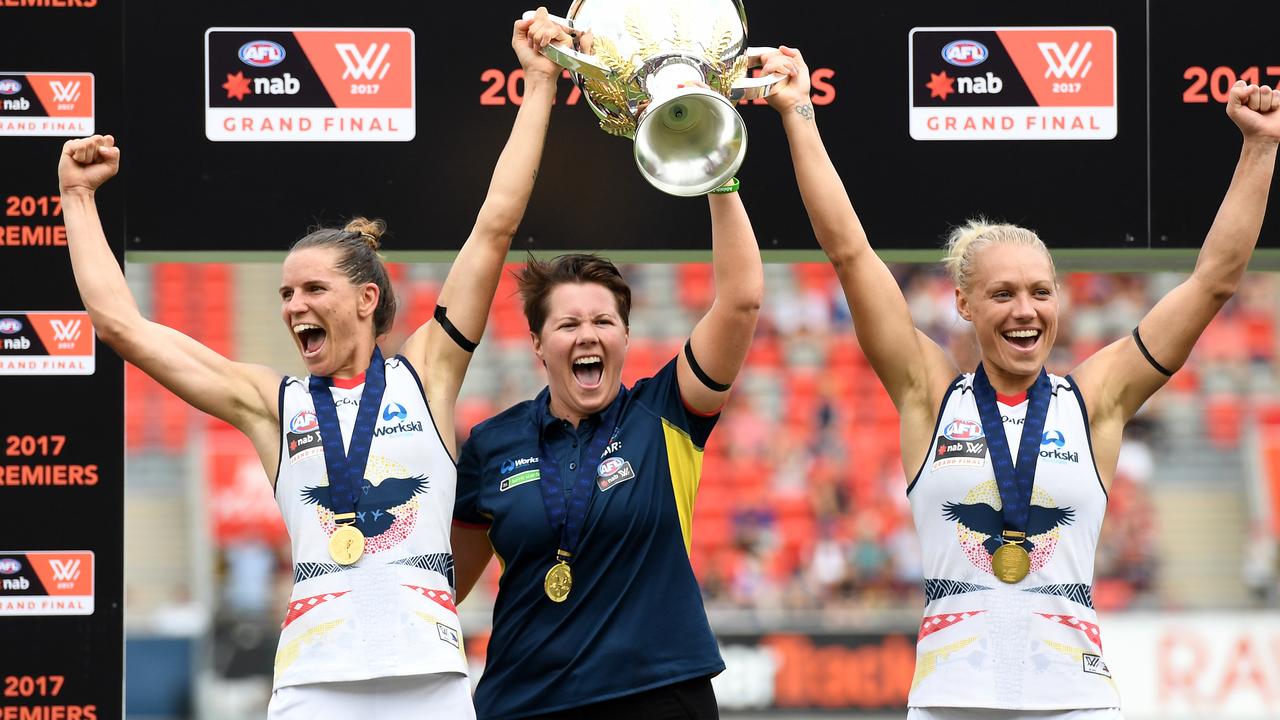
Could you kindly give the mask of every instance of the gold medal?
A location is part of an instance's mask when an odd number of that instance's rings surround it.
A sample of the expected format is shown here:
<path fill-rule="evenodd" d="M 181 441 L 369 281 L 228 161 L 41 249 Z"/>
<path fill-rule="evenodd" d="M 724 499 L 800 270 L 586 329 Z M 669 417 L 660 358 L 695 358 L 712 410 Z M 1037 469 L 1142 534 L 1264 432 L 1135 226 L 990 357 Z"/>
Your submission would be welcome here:
<path fill-rule="evenodd" d="M 544 582 L 544 589 L 547 596 L 554 602 L 560 603 L 565 601 L 569 595 L 573 582 L 570 566 L 562 560 L 556 564 L 547 572 Z"/>
<path fill-rule="evenodd" d="M 354 525 L 339 525 L 329 539 L 329 552 L 334 561 L 343 566 L 350 565 L 359 560 L 363 553 L 365 544 L 365 539 L 363 535 Z"/>
<path fill-rule="evenodd" d="M 1010 584 L 1019 582 L 1026 577 L 1030 569 L 1030 560 L 1028 552 L 1019 543 L 1007 542 L 996 550 L 992 557 L 992 570 L 994 575 L 1003 582 Z"/>

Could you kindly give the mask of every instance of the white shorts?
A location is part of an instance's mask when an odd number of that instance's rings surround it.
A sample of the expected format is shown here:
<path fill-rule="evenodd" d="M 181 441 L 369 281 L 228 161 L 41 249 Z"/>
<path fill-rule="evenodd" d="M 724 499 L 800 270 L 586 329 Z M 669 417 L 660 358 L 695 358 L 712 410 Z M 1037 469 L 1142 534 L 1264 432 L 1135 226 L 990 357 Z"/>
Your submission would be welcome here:
<path fill-rule="evenodd" d="M 415 718 L 439 718 L 443 720 L 475 720 L 469 677 L 460 673 L 441 673 L 437 674 L 379 678 L 360 681 L 310 684 L 278 688 L 272 693 L 267 716 L 269 720 L 411 720 Z"/>
<path fill-rule="evenodd" d="M 1119 708 L 1101 708 L 1070 710 L 1031 711 L 1009 710 L 995 710 L 976 708 L 924 707 L 908 707 L 907 720 L 1124 720 Z"/>

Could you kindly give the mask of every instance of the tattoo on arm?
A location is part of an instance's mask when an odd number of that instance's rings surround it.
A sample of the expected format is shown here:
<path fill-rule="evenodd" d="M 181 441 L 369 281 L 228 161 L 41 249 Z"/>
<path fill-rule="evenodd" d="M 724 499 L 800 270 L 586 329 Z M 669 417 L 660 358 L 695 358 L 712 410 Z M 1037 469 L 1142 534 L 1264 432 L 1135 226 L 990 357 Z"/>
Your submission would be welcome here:
<path fill-rule="evenodd" d="M 806 103 L 795 107 L 797 113 L 807 120 L 814 120 L 814 110 L 811 103 Z"/>

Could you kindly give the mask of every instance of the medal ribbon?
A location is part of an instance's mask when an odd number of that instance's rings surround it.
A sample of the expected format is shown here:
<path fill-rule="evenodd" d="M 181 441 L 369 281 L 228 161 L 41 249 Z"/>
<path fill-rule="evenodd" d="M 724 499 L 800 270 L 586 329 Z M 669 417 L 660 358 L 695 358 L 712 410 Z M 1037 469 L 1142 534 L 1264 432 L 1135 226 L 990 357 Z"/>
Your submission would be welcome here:
<path fill-rule="evenodd" d="M 1000 497 L 1005 530 L 1025 534 L 1030 512 L 1030 506 L 1043 429 L 1046 421 L 1052 386 L 1044 368 L 1027 392 L 1028 406 L 1023 426 L 1016 467 L 1013 463 L 1001 415 L 997 406 L 996 393 L 987 376 L 981 363 L 974 374 L 973 389 Z"/>
<path fill-rule="evenodd" d="M 335 404 L 331 395 L 332 377 L 310 376 L 309 387 L 319 426 L 329 482 L 330 504 L 336 516 L 354 513 L 358 502 L 378 414 L 386 385 L 384 358 L 376 345 L 367 371 L 354 426 L 348 448 L 345 452 Z"/>
<path fill-rule="evenodd" d="M 604 450 L 617 427 L 627 391 L 623 385 L 618 396 L 600 419 L 587 444 L 584 458 L 573 481 L 572 491 L 566 502 L 559 465 L 550 452 L 545 437 L 540 437 L 540 483 L 545 510 L 553 532 L 559 534 L 559 550 L 557 560 L 568 561 L 573 557 L 580 539 L 595 481 L 598 464 Z"/>

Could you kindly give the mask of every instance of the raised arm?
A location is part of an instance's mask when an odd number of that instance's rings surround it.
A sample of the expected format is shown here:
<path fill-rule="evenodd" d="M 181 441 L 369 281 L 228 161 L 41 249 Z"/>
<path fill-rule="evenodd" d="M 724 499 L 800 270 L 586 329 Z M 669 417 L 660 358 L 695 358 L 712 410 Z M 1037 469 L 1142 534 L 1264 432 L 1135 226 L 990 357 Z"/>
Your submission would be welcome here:
<path fill-rule="evenodd" d="M 498 160 L 486 196 L 471 233 L 454 262 L 438 298 L 448 320 L 465 341 L 476 343 L 481 339 L 505 258 L 527 207 L 539 166 L 560 68 L 538 51 L 564 31 L 548 19 L 544 7 L 532 21 L 518 20 L 514 26 L 512 44 L 525 72 L 525 92 L 511 134 Z M 408 340 L 401 352 L 416 366 L 425 379 L 430 400 L 453 405 L 472 355 L 435 320 L 423 324 Z"/>
<path fill-rule="evenodd" d="M 1089 404 L 1092 424 L 1112 422 L 1121 427 L 1169 378 L 1154 367 L 1158 364 L 1171 373 L 1183 365 L 1206 326 L 1236 290 L 1256 244 L 1264 217 L 1280 139 L 1280 93 L 1240 81 L 1231 90 L 1226 112 L 1243 133 L 1243 145 L 1230 185 L 1199 253 L 1196 266 L 1188 278 L 1159 301 L 1139 323 L 1138 334 L 1152 361 L 1145 358 L 1133 336 L 1126 337 L 1099 351 L 1073 372 Z"/>
<path fill-rule="evenodd" d="M 98 337 L 120 355 L 194 407 L 226 421 L 247 434 L 258 449 L 270 476 L 274 474 L 279 444 L 277 399 L 280 376 L 268 368 L 233 362 L 176 330 L 148 321 L 140 313 L 119 266 L 109 246 L 97 212 L 95 191 L 118 171 L 120 155 L 112 136 L 95 136 L 65 143 L 59 164 L 59 179 L 70 256 L 78 289 Z"/>
<path fill-rule="evenodd" d="M 691 352 L 702 374 L 695 371 L 686 353 L 682 351 L 677 360 L 678 383 L 685 403 L 696 412 L 707 414 L 719 411 L 726 401 L 729 388 L 741 368 L 752 340 L 763 296 L 763 267 L 756 239 L 739 193 L 708 195 L 712 221 L 712 244 L 715 296 L 712 306 L 696 325 L 690 337 Z"/>
<path fill-rule="evenodd" d="M 906 422 L 908 415 L 928 414 L 921 422 L 928 425 L 945 389 L 959 371 L 940 347 L 916 328 L 902 292 L 885 263 L 874 253 L 840 177 L 826 151 L 817 126 L 816 113 L 810 99 L 809 70 L 798 50 L 785 47 L 767 57 L 763 73 L 776 72 L 789 76 L 782 89 L 768 99 L 781 116 L 790 147 L 799 189 L 816 237 L 832 263 L 849 304 L 860 346 Z"/>

